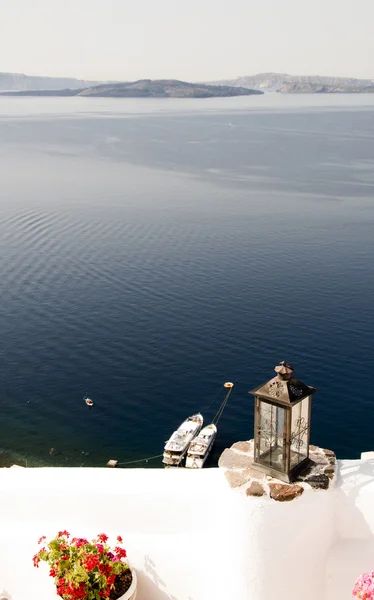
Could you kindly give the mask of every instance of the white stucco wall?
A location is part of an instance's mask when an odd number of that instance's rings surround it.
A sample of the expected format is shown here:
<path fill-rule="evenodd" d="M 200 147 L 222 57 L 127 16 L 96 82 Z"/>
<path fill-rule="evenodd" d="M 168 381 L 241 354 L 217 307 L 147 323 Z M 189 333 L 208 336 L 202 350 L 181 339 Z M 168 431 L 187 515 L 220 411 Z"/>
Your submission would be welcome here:
<path fill-rule="evenodd" d="M 42 534 L 53 535 L 60 529 L 67 529 L 74 535 L 88 537 L 101 532 L 123 536 L 130 557 L 139 574 L 139 600 L 283 600 L 350 600 L 353 582 L 363 570 L 374 569 L 374 460 L 361 461 L 339 461 L 339 473 L 336 486 L 327 491 L 306 490 L 300 498 L 288 503 L 279 503 L 267 498 L 246 497 L 229 488 L 222 469 L 187 470 L 181 469 L 158 470 L 82 469 L 0 469 L 0 591 L 6 591 L 12 600 L 56 600 L 56 595 L 47 568 L 34 569 L 31 559 L 37 548 L 37 540 Z"/>
<path fill-rule="evenodd" d="M 334 494 L 336 543 L 330 548 L 326 564 L 326 600 L 351 600 L 351 590 L 355 581 L 362 572 L 374 570 L 374 460 L 369 458 L 368 460 L 348 460 L 338 461 L 338 475 L 337 484 Z"/>

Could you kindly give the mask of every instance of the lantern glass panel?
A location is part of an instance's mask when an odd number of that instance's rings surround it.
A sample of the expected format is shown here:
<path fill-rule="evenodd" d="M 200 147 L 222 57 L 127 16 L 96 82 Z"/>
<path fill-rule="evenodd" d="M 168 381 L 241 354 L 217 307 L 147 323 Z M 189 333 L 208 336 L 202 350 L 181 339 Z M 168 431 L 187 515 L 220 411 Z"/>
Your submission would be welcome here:
<path fill-rule="evenodd" d="M 274 469 L 284 471 L 286 467 L 285 421 L 285 409 L 262 401 L 259 401 L 259 420 L 257 448 L 258 449 L 257 458 L 258 462 Z"/>
<path fill-rule="evenodd" d="M 292 407 L 291 420 L 291 434 L 290 457 L 290 465 L 291 469 L 299 464 L 308 457 L 309 421 L 309 407 L 310 397 L 306 397 L 306 398 L 294 406 Z"/>

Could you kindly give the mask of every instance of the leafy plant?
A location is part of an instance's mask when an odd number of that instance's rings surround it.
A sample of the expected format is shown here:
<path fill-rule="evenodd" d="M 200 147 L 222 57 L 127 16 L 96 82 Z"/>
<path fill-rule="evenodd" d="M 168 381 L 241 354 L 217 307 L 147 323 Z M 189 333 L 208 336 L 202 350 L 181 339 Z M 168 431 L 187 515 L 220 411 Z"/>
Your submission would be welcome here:
<path fill-rule="evenodd" d="M 50 576 L 54 578 L 58 594 L 65 600 L 98 600 L 102 598 L 117 597 L 123 594 L 131 583 L 132 576 L 130 568 L 125 561 L 127 554 L 125 549 L 121 547 L 122 537 L 117 536 L 117 545 L 112 548 L 107 542 L 108 536 L 102 533 L 90 542 L 84 538 L 70 538 L 70 534 L 65 530 L 58 532 L 56 537 L 47 543 L 45 536 L 41 537 L 38 542 L 42 547 L 33 558 L 34 566 L 38 567 L 41 560 L 47 562 L 50 567 Z M 121 583 L 120 587 L 121 591 L 116 597 L 117 581 L 127 580 L 128 585 Z"/>

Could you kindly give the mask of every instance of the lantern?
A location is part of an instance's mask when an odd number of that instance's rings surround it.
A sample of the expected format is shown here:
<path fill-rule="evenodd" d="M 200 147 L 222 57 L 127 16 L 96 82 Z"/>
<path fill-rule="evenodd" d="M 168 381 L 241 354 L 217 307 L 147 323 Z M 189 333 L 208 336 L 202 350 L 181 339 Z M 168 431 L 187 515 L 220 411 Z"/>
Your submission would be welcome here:
<path fill-rule="evenodd" d="M 311 401 L 312 395 L 316 390 L 312 387 L 306 385 L 292 376 L 294 370 L 292 366 L 283 361 L 275 369 L 276 377 L 250 391 L 255 397 L 255 409 L 254 458 L 253 467 L 285 482 L 292 482 L 309 464 Z"/>

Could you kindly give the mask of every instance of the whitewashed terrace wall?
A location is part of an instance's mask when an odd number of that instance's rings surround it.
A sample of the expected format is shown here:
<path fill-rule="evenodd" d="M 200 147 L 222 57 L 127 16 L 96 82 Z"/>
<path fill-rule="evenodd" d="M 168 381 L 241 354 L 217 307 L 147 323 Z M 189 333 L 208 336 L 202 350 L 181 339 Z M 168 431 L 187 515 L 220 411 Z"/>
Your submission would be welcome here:
<path fill-rule="evenodd" d="M 89 536 L 102 532 L 123 536 L 132 562 L 139 572 L 139 600 L 280 600 L 350 600 L 352 584 L 363 570 L 374 569 L 374 460 L 362 461 L 339 461 L 336 486 L 327 491 L 307 489 L 301 497 L 288 503 L 279 503 L 266 497 L 256 498 L 242 496 L 229 488 L 222 469 L 187 470 L 181 469 L 160 470 L 75 469 L 0 469 L 0 589 L 13 600 L 57 600 L 47 568 L 34 569 L 31 559 L 37 548 L 37 540 L 42 534 L 53 535 L 60 529 L 67 529 L 77 536 Z"/>

